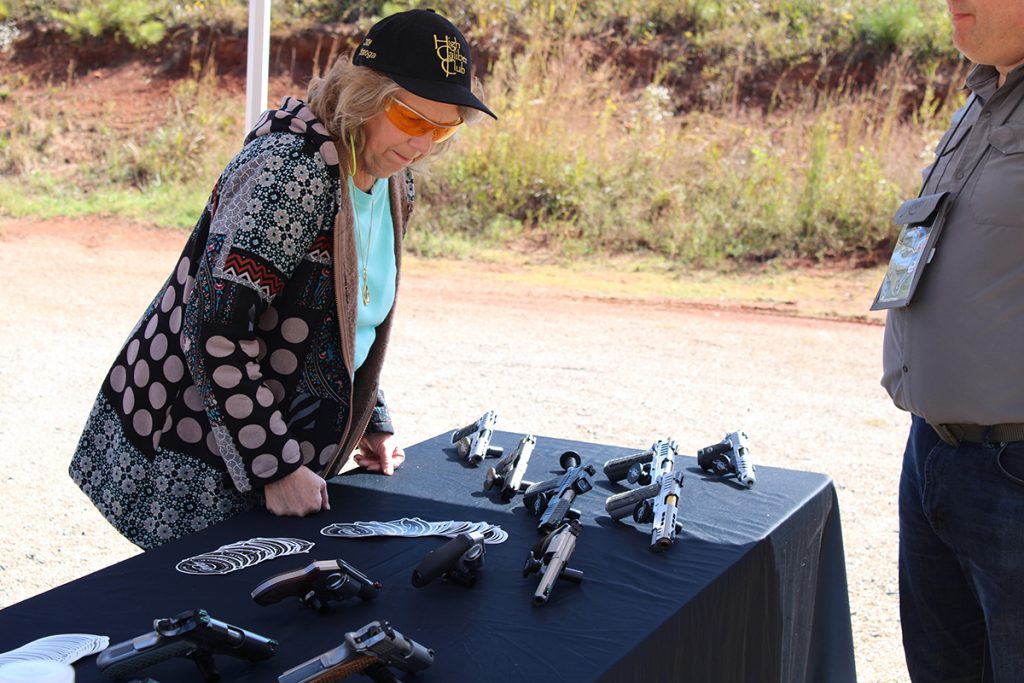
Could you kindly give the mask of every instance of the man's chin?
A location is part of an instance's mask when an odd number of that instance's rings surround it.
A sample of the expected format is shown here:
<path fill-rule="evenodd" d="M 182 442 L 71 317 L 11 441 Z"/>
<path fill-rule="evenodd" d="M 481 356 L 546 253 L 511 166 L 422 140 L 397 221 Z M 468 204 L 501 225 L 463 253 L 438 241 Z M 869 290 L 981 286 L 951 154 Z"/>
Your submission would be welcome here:
<path fill-rule="evenodd" d="M 960 36 L 955 34 L 953 42 L 957 50 L 965 57 L 972 62 L 979 63 L 979 60 L 976 55 L 975 47 L 968 38 L 967 36 Z"/>

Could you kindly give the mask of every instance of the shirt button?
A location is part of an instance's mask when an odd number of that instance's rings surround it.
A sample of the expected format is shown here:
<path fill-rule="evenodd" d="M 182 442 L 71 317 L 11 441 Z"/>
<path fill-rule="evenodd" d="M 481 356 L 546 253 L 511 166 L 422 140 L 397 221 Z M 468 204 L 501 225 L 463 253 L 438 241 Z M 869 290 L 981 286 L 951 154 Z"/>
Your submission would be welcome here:
<path fill-rule="evenodd" d="M 956 171 L 955 178 L 958 180 L 962 179 L 964 175 L 965 174 L 961 171 L 958 171 L 957 173 Z"/>
<path fill-rule="evenodd" d="M 909 372 L 909 369 L 907 365 L 903 365 L 902 368 L 902 372 L 906 373 Z"/>

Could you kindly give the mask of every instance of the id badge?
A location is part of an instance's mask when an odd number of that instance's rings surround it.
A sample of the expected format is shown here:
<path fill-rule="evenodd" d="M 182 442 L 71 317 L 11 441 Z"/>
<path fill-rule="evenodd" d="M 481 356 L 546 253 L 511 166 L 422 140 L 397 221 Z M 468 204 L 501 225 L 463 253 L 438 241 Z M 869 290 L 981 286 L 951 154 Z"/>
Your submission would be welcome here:
<path fill-rule="evenodd" d="M 895 220 L 901 229 L 885 275 L 870 310 L 880 310 L 907 306 L 913 297 L 925 267 L 932 259 L 937 241 L 949 209 L 948 191 L 936 194 L 928 195 L 904 202 L 896 213 Z"/>

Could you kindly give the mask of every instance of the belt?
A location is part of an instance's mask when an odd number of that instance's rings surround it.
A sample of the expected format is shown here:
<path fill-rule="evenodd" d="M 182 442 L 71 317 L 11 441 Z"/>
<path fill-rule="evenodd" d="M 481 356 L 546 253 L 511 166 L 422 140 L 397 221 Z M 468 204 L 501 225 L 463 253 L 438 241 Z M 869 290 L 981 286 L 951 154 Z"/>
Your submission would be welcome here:
<path fill-rule="evenodd" d="M 969 424 L 930 424 L 932 428 L 943 441 L 956 449 L 963 443 L 975 443 L 994 444 L 1018 441 L 1024 441 L 1024 424 L 999 424 L 990 426 Z"/>

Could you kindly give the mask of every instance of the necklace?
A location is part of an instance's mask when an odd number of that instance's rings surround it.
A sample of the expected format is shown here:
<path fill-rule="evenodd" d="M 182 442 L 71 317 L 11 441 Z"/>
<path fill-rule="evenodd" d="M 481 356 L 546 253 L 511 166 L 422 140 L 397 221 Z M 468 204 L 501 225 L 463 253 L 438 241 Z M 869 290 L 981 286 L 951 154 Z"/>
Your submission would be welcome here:
<path fill-rule="evenodd" d="M 350 176 L 350 193 L 352 198 L 353 218 L 357 244 L 357 260 L 360 250 L 363 254 L 362 267 L 363 286 L 362 291 L 362 300 L 364 305 L 370 305 L 370 290 L 368 282 L 368 268 L 370 249 L 372 243 L 376 201 L 381 192 L 373 193 L 374 187 L 372 183 L 370 189 L 369 222 L 365 250 L 361 244 L 361 233 L 359 229 L 358 218 L 359 211 L 356 205 L 356 193 L 358 189 L 354 182 L 357 166 L 355 147 L 353 137 L 350 133 L 349 138 L 352 161 Z"/>
<path fill-rule="evenodd" d="M 353 221 L 355 229 L 357 245 L 357 252 L 362 252 L 362 277 L 363 281 L 362 300 L 364 305 L 370 305 L 370 290 L 368 282 L 368 270 L 370 250 L 372 244 L 376 204 L 380 192 L 370 194 L 369 213 L 369 222 L 367 231 L 365 248 L 362 244 L 361 233 L 359 227 L 358 218 L 359 212 L 355 205 L 355 197 L 353 193 Z M 351 190 L 354 194 L 357 190 L 353 182 Z"/>

